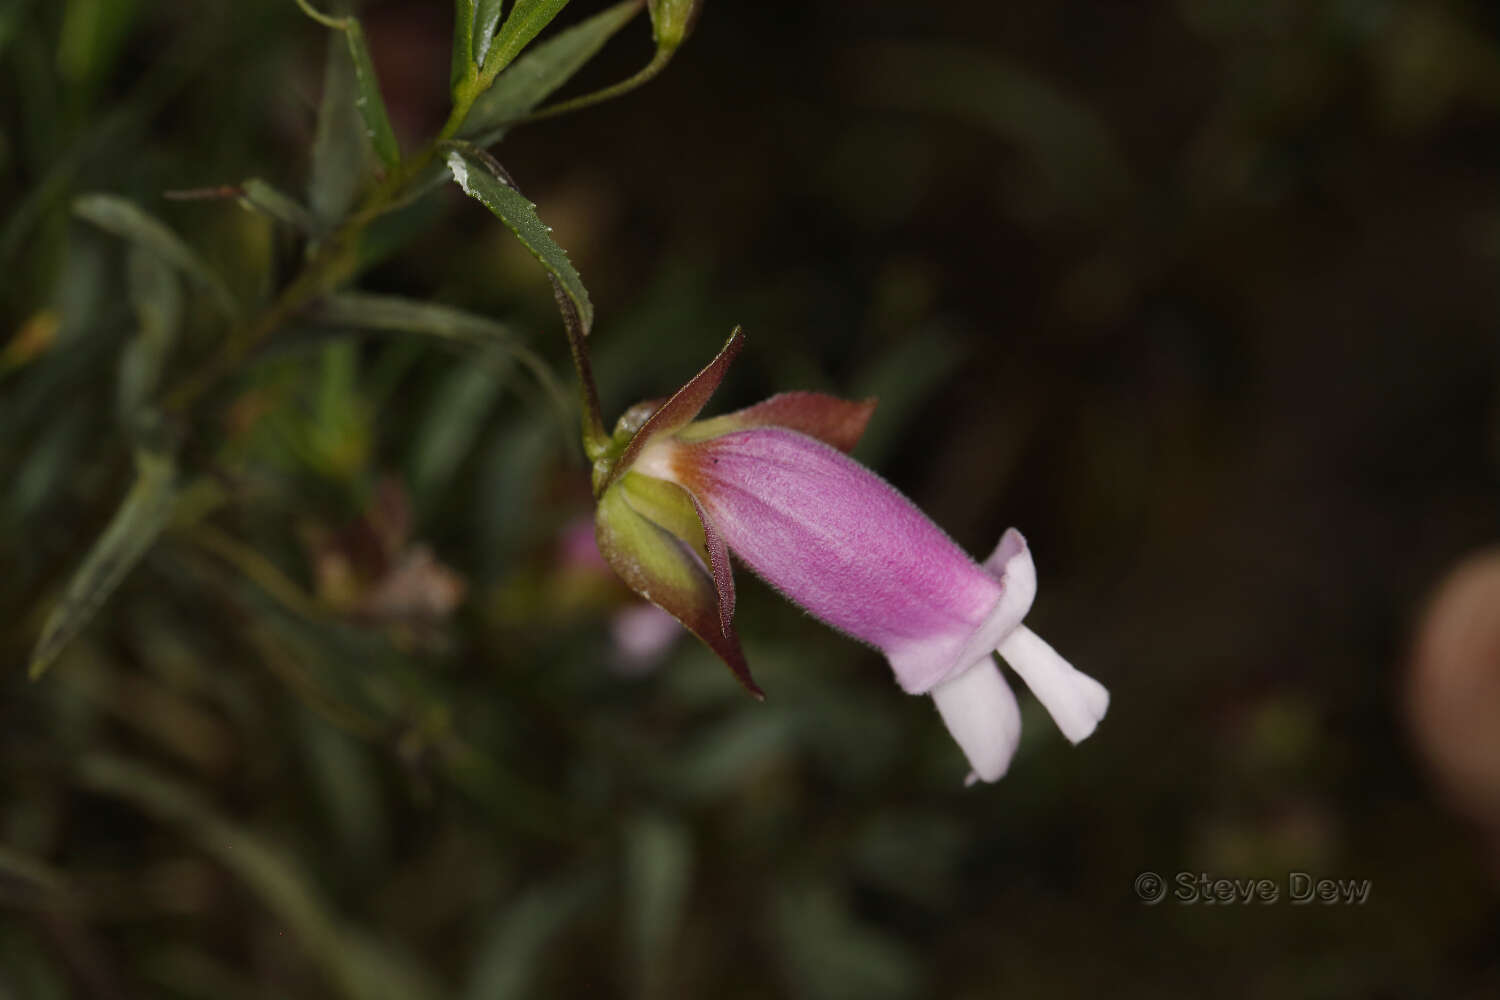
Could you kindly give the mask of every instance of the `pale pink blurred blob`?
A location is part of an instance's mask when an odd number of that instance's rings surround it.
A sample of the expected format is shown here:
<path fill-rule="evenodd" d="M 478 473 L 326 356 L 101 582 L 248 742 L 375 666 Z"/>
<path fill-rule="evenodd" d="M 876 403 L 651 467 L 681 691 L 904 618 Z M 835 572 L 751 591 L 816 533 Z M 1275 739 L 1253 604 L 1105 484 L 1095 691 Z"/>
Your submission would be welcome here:
<path fill-rule="evenodd" d="M 612 614 L 609 627 L 615 654 L 610 663 L 611 669 L 621 676 L 636 677 L 646 675 L 659 665 L 666 653 L 682 633 L 682 627 L 671 615 L 652 604 L 642 601 L 632 601 Z M 565 572 L 604 577 L 613 582 L 616 578 L 598 549 L 594 519 L 586 515 L 570 520 L 560 532 L 557 547 L 558 566 Z"/>
<path fill-rule="evenodd" d="M 612 577 L 612 572 L 597 547 L 595 526 L 592 516 L 582 515 L 568 522 L 562 529 L 558 538 L 557 555 L 560 567 L 566 570 L 593 571 Z"/>
<path fill-rule="evenodd" d="M 1496 878 L 1500 878 L 1500 549 L 1490 549 L 1468 557 L 1446 576 L 1431 599 L 1418 628 L 1408 681 L 1407 706 L 1412 733 L 1438 784 L 1456 811 L 1479 826 L 1490 843 Z"/>
<path fill-rule="evenodd" d="M 649 673 L 659 665 L 667 652 L 683 633 L 682 627 L 671 615 L 652 604 L 640 602 L 620 610 L 613 616 L 610 627 L 617 655 L 612 665 L 617 673 L 626 676 L 642 676 Z"/>

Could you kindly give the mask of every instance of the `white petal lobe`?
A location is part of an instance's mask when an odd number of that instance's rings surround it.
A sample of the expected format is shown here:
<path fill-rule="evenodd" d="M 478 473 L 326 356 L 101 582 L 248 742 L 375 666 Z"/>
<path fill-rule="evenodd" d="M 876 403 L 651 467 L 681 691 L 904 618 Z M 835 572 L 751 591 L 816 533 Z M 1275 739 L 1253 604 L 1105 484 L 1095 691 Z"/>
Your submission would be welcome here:
<path fill-rule="evenodd" d="M 961 674 L 938 685 L 930 692 L 943 720 L 973 768 L 969 783 L 979 780 L 993 783 L 1005 774 L 1019 741 L 1021 729 L 1020 710 L 1014 694 L 1005 680 L 993 658 L 986 658 Z"/>
<path fill-rule="evenodd" d="M 1023 624 L 1016 628 L 1000 645 L 997 651 L 1026 683 L 1066 737 L 1075 744 L 1089 736 L 1106 713 L 1109 703 L 1109 694 L 1102 684 L 1075 668 L 1048 644 Z"/>

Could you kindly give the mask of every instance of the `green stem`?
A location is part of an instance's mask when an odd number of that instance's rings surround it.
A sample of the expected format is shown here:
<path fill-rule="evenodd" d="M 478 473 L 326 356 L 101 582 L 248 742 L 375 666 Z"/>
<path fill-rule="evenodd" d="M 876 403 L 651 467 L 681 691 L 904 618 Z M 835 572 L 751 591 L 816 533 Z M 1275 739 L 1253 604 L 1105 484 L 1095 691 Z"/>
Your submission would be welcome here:
<path fill-rule="evenodd" d="M 329 28 L 339 30 L 345 30 L 350 22 L 350 17 L 336 17 L 322 13 L 311 6 L 308 0 L 294 0 L 298 7 L 308 16 L 315 21 Z"/>
<path fill-rule="evenodd" d="M 437 141 L 403 163 L 369 194 L 360 208 L 317 248 L 300 272 L 262 312 L 229 333 L 224 349 L 195 371 L 166 396 L 164 407 L 168 413 L 182 414 L 210 390 L 235 371 L 245 358 L 310 303 L 337 288 L 357 271 L 359 239 L 368 226 L 399 201 L 436 155 Z"/>
<path fill-rule="evenodd" d="M 557 281 L 553 278 L 554 296 L 563 318 L 570 351 L 570 356 L 579 380 L 582 441 L 588 458 L 593 461 L 603 455 L 609 444 L 609 437 L 603 422 L 597 387 L 592 372 L 586 336 L 574 305 Z"/>
<path fill-rule="evenodd" d="M 335 289 L 357 271 L 359 238 L 372 222 L 399 204 L 444 146 L 454 140 L 479 96 L 487 90 L 506 63 L 494 58 L 480 71 L 471 70 L 453 90 L 453 108 L 439 134 L 420 152 L 400 163 L 366 198 L 361 206 L 330 236 L 316 248 L 301 271 L 263 311 L 231 332 L 223 349 L 167 394 L 163 406 L 169 414 L 184 414 L 207 393 L 235 371 L 248 356 L 307 306 Z M 581 323 L 572 305 L 558 289 L 558 303 L 564 319 L 573 365 L 579 377 L 583 444 L 592 459 L 606 449 L 608 441 Z M 522 120 L 538 120 L 596 104 L 634 89 L 657 75 L 670 60 L 673 50 L 662 48 L 642 71 L 610 87 L 544 109 Z M 342 28 L 347 19 L 324 16 L 304 0 L 296 0 L 305 13 L 329 27 Z"/>
<path fill-rule="evenodd" d="M 541 121 L 596 105 L 623 95 L 648 82 L 660 73 L 671 60 L 675 49 L 663 48 L 658 50 L 650 62 L 637 73 L 626 79 L 596 91 L 554 104 L 507 124 L 516 125 Z"/>

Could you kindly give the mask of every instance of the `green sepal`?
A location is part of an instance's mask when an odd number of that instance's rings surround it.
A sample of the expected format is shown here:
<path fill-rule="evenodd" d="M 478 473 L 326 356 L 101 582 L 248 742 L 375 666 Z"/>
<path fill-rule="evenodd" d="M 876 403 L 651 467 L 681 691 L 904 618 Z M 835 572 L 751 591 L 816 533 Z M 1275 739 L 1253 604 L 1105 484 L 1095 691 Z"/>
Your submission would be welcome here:
<path fill-rule="evenodd" d="M 626 480 L 649 480 L 642 476 L 623 477 L 601 495 L 596 512 L 596 539 L 599 550 L 616 574 L 636 593 L 672 615 L 722 659 L 745 688 L 759 699 L 764 694 L 753 680 L 729 616 L 721 613 L 721 597 L 699 546 L 693 545 L 634 506 L 636 501 L 681 529 L 682 503 L 687 502 L 687 513 L 697 520 L 685 491 L 659 480 L 626 484 Z M 680 499 L 660 487 L 676 490 Z"/>
<path fill-rule="evenodd" d="M 660 435 L 674 432 L 690 423 L 705 406 L 723 379 L 729 367 L 742 348 L 745 339 L 741 329 L 736 327 L 717 356 L 703 369 L 643 421 L 617 457 L 608 462 L 603 458 L 596 460 L 595 477 L 596 494 L 608 489 L 611 484 L 628 470 L 647 442 Z M 600 462 L 606 462 L 601 469 Z"/>
<path fill-rule="evenodd" d="M 876 399 L 850 401 L 814 392 L 794 391 L 779 394 L 745 409 L 688 424 L 678 432 L 678 437 L 685 442 L 701 441 L 736 431 L 766 427 L 777 427 L 795 431 L 817 439 L 846 453 L 851 452 L 858 442 L 875 410 Z"/>
<path fill-rule="evenodd" d="M 617 486 L 633 509 L 692 548 L 707 564 L 709 560 L 705 537 L 705 531 L 691 497 L 686 490 L 672 482 L 637 473 L 627 473 L 618 481 Z"/>

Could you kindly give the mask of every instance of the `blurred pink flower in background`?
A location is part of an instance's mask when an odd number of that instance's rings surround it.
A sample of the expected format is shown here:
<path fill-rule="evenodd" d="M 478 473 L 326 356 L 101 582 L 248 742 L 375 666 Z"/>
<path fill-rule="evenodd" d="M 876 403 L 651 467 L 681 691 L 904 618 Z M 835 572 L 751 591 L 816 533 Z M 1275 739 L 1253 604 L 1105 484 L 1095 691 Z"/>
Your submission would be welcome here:
<path fill-rule="evenodd" d="M 660 664 L 666 653 L 681 635 L 680 627 L 672 616 L 650 602 L 627 599 L 628 603 L 612 612 L 609 627 L 615 655 L 609 663 L 617 673 L 626 676 L 639 676 L 649 673 Z M 598 548 L 593 520 L 585 515 L 568 522 L 561 531 L 557 548 L 558 565 L 566 572 L 617 580 Z"/>
<path fill-rule="evenodd" d="M 613 664 L 621 674 L 638 675 L 648 673 L 658 665 L 666 653 L 682 634 L 680 625 L 672 616 L 655 605 L 641 601 L 617 611 L 612 618 L 610 629 L 618 657 Z"/>
<path fill-rule="evenodd" d="M 1490 842 L 1495 876 L 1500 879 L 1500 550 L 1493 549 L 1470 556 L 1449 573 L 1431 598 L 1416 635 L 1407 690 L 1407 714 L 1419 749 L 1424 754 L 1438 785 L 1454 809 L 1477 825 Z"/>

